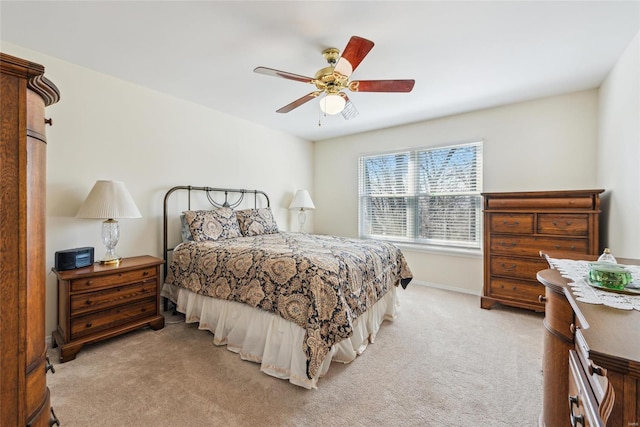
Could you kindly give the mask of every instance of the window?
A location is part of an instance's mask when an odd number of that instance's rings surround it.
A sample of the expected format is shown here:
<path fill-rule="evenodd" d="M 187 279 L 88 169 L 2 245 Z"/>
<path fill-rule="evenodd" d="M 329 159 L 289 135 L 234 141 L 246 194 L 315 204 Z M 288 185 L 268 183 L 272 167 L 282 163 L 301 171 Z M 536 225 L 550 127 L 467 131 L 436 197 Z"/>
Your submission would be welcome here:
<path fill-rule="evenodd" d="M 481 223 L 482 153 L 482 142 L 475 143 L 365 156 L 359 158 L 359 220 L 361 237 L 442 246 L 470 248 L 480 248 Z"/>

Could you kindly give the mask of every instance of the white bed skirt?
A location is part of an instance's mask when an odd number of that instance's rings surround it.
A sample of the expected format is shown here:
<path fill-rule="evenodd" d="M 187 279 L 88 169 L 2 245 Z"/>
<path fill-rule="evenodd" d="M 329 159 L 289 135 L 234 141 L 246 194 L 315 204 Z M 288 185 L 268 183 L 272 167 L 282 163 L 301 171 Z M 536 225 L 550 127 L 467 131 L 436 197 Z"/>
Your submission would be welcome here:
<path fill-rule="evenodd" d="M 208 297 L 168 284 L 164 284 L 161 295 L 168 298 L 175 303 L 178 311 L 184 314 L 186 323 L 199 322 L 199 329 L 208 330 L 214 334 L 213 344 L 218 345 L 226 345 L 228 350 L 239 354 L 242 359 L 261 364 L 261 371 L 275 377 L 288 380 L 293 384 L 309 389 L 317 389 L 317 381 L 328 371 L 331 361 L 349 363 L 364 351 L 369 343 L 373 343 L 382 321 L 394 319 L 398 304 L 395 285 L 383 298 L 355 321 L 353 327 L 354 331 L 353 336 L 333 345 L 315 378 L 308 379 L 306 373 L 306 357 L 303 349 L 304 329 L 299 326 L 276 315 L 241 303 Z"/>

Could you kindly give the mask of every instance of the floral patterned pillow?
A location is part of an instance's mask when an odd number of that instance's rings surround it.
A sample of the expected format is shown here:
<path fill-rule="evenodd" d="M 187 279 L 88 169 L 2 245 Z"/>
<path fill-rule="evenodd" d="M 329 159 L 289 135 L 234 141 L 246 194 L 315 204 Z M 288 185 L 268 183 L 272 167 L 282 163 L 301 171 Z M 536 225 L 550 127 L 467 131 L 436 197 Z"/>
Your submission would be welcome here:
<path fill-rule="evenodd" d="M 279 232 L 277 224 L 270 208 L 261 208 L 257 209 L 248 209 L 236 211 L 236 215 L 240 230 L 243 236 L 253 236 L 263 234 L 273 234 Z"/>
<path fill-rule="evenodd" d="M 184 214 L 193 238 L 195 241 L 220 240 L 229 238 L 240 237 L 241 235 L 235 212 L 229 208 L 224 207 L 219 209 L 211 210 L 185 211 Z"/>

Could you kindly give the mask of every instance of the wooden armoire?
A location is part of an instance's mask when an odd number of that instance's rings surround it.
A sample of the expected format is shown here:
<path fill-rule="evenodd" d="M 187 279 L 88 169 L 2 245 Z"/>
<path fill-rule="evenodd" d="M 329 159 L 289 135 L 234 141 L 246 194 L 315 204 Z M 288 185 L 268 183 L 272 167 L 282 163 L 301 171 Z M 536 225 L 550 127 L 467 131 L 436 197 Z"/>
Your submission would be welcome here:
<path fill-rule="evenodd" d="M 46 149 L 45 126 L 52 121 L 45 119 L 45 107 L 58 102 L 60 95 L 57 87 L 44 76 L 44 66 L 1 53 L 0 55 L 0 309 L 0 426 L 47 426 L 59 424 L 51 407 L 49 390 L 46 384 L 46 376 L 51 367 L 47 359 L 45 335 L 45 296 L 46 260 L 45 251 Z"/>

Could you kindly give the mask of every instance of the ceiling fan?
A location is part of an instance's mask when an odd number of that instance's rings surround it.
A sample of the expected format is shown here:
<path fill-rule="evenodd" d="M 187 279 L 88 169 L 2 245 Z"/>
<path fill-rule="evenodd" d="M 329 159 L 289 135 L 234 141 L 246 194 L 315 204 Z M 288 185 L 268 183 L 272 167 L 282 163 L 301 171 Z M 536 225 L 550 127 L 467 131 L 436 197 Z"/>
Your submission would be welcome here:
<path fill-rule="evenodd" d="M 343 117 L 348 120 L 359 114 L 343 90 L 348 89 L 353 92 L 409 92 L 413 89 L 415 80 L 349 80 L 350 76 L 373 47 L 374 42 L 357 36 L 352 36 L 345 48 L 341 57 L 338 48 L 327 48 L 321 53 L 330 66 L 318 70 L 313 78 L 265 67 L 258 67 L 253 70 L 257 73 L 307 83 L 314 84 L 318 89 L 292 102 L 277 110 L 278 113 L 287 113 L 311 100 L 325 94 L 320 100 L 320 109 L 326 114 L 332 115 L 342 113 Z"/>

